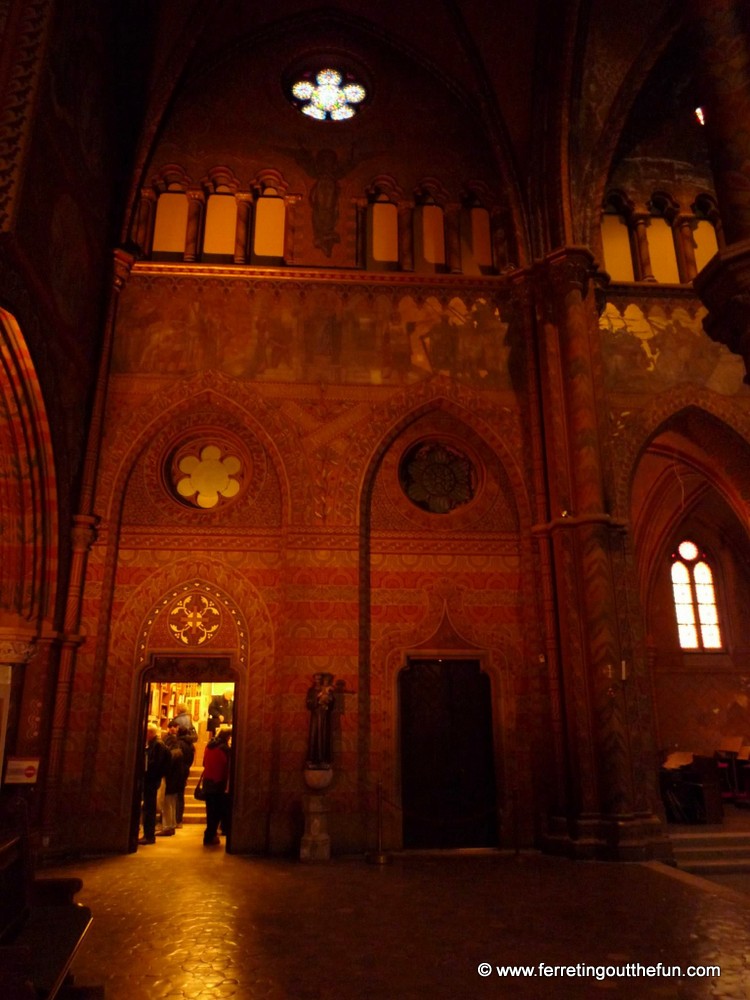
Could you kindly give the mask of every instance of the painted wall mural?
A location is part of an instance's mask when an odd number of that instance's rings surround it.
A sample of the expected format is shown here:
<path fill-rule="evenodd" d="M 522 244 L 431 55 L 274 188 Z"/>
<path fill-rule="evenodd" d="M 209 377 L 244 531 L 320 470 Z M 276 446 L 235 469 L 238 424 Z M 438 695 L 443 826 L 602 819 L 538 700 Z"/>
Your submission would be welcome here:
<path fill-rule="evenodd" d="M 707 312 L 701 308 L 696 310 L 692 299 L 684 305 L 644 298 L 641 302 L 609 301 L 600 319 L 600 326 L 608 389 L 615 391 L 638 392 L 661 391 L 679 384 L 696 383 L 723 395 L 734 395 L 749 392 L 743 384 L 744 366 L 741 357 L 730 353 L 727 348 L 711 340 L 703 330 L 702 321 Z"/>
<path fill-rule="evenodd" d="M 508 363 L 511 348 L 510 325 L 503 313 L 510 311 L 488 294 L 467 293 L 444 302 L 436 296 L 351 291 L 347 296 L 327 287 L 309 290 L 247 282 L 214 280 L 180 282 L 182 294 L 174 295 L 173 281 L 133 279 L 122 296 L 113 364 L 116 372 L 185 375 L 210 367 L 237 378 L 273 382 L 324 382 L 370 384 L 408 384 L 438 373 L 486 388 L 511 388 Z"/>

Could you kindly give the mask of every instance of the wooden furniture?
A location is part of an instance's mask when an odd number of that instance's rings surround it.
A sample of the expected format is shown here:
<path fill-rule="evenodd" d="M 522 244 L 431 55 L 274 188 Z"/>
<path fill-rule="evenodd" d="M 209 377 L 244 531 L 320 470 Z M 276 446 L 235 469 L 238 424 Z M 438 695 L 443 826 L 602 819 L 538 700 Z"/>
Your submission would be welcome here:
<path fill-rule="evenodd" d="M 660 771 L 660 785 L 668 821 L 675 823 L 721 824 L 723 820 L 723 807 L 719 773 L 717 761 L 711 757 L 689 754 L 673 754 Z"/>
<path fill-rule="evenodd" d="M 69 1000 L 104 996 L 103 987 L 76 989 L 68 971 L 92 921 L 90 908 L 75 903 L 73 898 L 83 885 L 79 878 L 36 878 L 32 872 L 27 844 L 21 834 L 0 835 L 0 989 L 3 1000 Z"/>

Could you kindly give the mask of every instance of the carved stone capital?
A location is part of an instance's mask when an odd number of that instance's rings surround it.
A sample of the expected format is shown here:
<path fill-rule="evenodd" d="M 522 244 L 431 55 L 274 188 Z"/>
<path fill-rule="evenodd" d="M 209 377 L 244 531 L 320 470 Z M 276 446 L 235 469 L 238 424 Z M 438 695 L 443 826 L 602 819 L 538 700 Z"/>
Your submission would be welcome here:
<path fill-rule="evenodd" d="M 113 284 L 117 292 L 121 291 L 128 279 L 136 259 L 134 255 L 121 248 L 116 248 L 114 252 Z"/>
<path fill-rule="evenodd" d="M 597 272 L 597 265 L 588 247 L 563 247 L 549 255 L 545 260 L 555 293 L 563 299 L 570 290 L 578 290 L 585 299 L 589 289 L 589 283 Z"/>
<path fill-rule="evenodd" d="M 0 664 L 24 664 L 30 660 L 36 652 L 36 643 L 27 639 L 19 638 L 9 638 L 0 636 Z"/>
<path fill-rule="evenodd" d="M 71 536 L 74 550 L 79 551 L 88 551 L 97 539 L 97 528 L 99 521 L 99 517 L 88 515 L 79 514 L 73 516 L 73 526 L 71 530 Z"/>

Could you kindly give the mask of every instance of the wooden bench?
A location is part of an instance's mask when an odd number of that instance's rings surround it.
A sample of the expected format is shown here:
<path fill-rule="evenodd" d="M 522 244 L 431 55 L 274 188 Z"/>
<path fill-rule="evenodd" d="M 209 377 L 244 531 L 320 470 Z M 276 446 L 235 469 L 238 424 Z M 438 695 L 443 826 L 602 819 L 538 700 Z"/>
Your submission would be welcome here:
<path fill-rule="evenodd" d="M 27 843 L 23 836 L 15 834 L 0 835 L 0 985 L 1 1000 L 43 1000 L 104 997 L 103 988 L 79 989 L 73 985 L 70 967 L 90 925 L 92 918 L 90 908 L 74 903 L 74 896 L 83 886 L 79 878 L 38 878 L 34 876 Z"/>

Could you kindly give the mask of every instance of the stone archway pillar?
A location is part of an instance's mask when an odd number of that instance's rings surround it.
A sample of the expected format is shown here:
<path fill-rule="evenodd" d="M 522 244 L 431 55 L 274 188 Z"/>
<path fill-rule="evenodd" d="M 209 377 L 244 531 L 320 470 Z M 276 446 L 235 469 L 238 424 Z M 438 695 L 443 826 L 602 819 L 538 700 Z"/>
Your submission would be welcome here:
<path fill-rule="evenodd" d="M 544 842 L 548 850 L 573 856 L 633 860 L 665 856 L 670 852 L 657 815 L 658 789 L 648 710 L 645 655 L 632 636 L 639 633 L 625 610 L 628 603 L 617 590 L 630 584 L 625 541 L 626 527 L 607 512 L 606 463 L 602 416 L 598 319 L 593 257 L 586 248 L 564 248 L 548 256 L 535 270 L 536 294 L 544 314 L 539 324 L 538 345 L 541 382 L 541 411 L 546 451 L 548 521 L 534 529 L 545 556 L 552 602 L 547 628 L 556 640 L 553 646 L 556 662 L 549 666 L 557 686 L 562 715 L 564 788 Z"/>
<path fill-rule="evenodd" d="M 706 125 L 706 132 L 726 244 L 695 279 L 695 289 L 710 312 L 703 322 L 709 336 L 743 357 L 746 368 L 745 382 L 750 382 L 750 128 L 746 125 L 750 120 L 750 28 L 746 2 L 742 0 L 691 0 L 691 14 L 700 38 L 699 71 Z"/>
<path fill-rule="evenodd" d="M 93 510 L 95 485 L 100 453 L 115 322 L 120 293 L 126 282 L 134 261 L 133 256 L 118 248 L 114 253 L 113 277 L 87 445 L 84 461 L 79 513 L 73 516 L 71 530 L 71 558 L 64 618 L 64 625 L 54 702 L 43 812 L 43 824 L 48 838 L 55 825 L 55 814 L 59 804 L 64 777 L 64 754 L 72 688 L 74 680 L 77 652 L 83 640 L 80 630 L 84 588 L 89 551 L 94 543 L 99 519 Z"/>

